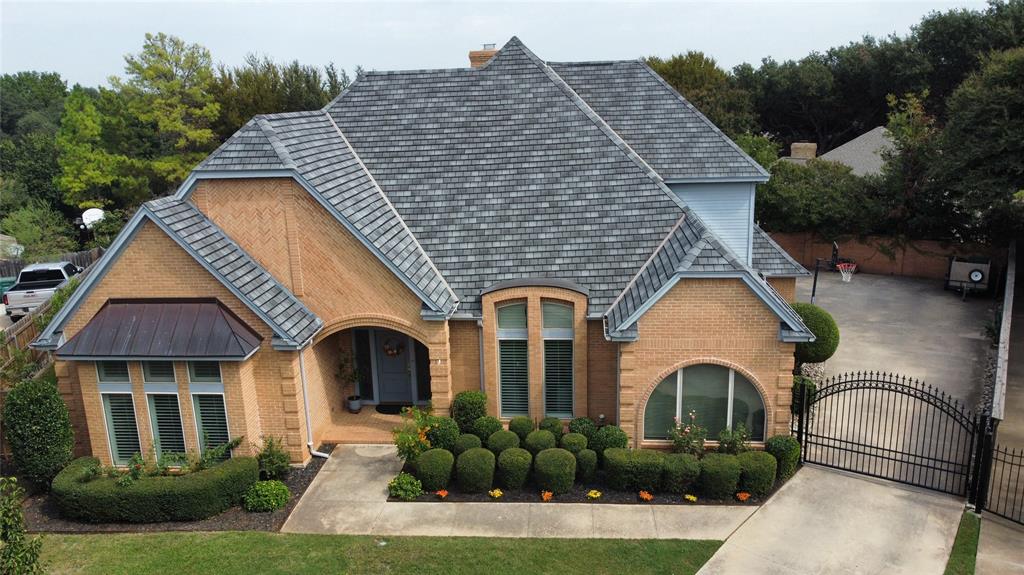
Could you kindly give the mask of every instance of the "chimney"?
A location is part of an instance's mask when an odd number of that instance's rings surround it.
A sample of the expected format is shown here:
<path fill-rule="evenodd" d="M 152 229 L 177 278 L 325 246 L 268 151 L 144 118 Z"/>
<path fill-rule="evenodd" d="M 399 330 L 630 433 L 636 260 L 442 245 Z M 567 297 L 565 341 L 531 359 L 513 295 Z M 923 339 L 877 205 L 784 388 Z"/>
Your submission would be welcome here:
<path fill-rule="evenodd" d="M 469 52 L 469 56 L 471 67 L 476 68 L 482 67 L 487 62 L 499 51 L 495 48 L 495 44 L 492 43 L 488 44 L 483 44 L 483 48 L 479 50 L 473 50 Z"/>
<path fill-rule="evenodd" d="M 791 144 L 791 152 L 790 157 L 796 159 L 801 159 L 805 160 L 814 159 L 816 156 L 817 144 L 812 142 L 795 142 Z"/>

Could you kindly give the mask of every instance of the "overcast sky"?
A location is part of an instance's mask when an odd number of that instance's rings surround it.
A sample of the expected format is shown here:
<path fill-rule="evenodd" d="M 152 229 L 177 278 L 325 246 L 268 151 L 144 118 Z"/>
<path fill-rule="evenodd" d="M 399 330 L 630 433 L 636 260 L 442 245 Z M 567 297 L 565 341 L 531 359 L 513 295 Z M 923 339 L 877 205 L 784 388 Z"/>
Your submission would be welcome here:
<path fill-rule="evenodd" d="M 306 64 L 322 65 L 332 61 L 351 72 L 357 64 L 377 70 L 467 66 L 467 51 L 489 41 L 501 45 L 514 34 L 543 59 L 555 61 L 621 59 L 702 50 L 727 68 L 744 61 L 756 63 L 766 56 L 784 60 L 856 40 L 865 35 L 904 34 L 928 12 L 962 6 L 984 9 L 984 2 L 720 2 L 600 3 L 424 2 L 402 3 L 275 2 L 187 2 L 71 3 L 0 1 L 0 71 L 41 70 L 58 72 L 72 84 L 96 85 L 123 71 L 123 54 L 139 51 L 145 33 L 163 31 L 210 48 L 215 62 L 239 64 L 247 53 L 267 54 L 279 61 L 297 59 Z"/>

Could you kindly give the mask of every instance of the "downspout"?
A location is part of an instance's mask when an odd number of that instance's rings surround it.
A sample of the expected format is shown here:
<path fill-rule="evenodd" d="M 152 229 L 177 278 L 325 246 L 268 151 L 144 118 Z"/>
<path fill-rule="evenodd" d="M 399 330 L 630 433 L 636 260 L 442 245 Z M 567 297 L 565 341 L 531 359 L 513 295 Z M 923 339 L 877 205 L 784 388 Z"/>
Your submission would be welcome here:
<path fill-rule="evenodd" d="M 484 341 L 483 324 L 482 319 L 477 321 L 477 325 L 479 329 L 479 379 L 480 391 L 486 393 L 485 387 L 484 364 Z"/>
<path fill-rule="evenodd" d="M 306 378 L 306 373 L 304 365 L 303 349 L 298 350 L 300 370 L 300 377 L 303 394 L 306 427 L 307 431 L 307 446 L 311 455 L 315 457 L 328 458 L 329 454 L 314 450 L 311 423 L 310 408 Z"/>

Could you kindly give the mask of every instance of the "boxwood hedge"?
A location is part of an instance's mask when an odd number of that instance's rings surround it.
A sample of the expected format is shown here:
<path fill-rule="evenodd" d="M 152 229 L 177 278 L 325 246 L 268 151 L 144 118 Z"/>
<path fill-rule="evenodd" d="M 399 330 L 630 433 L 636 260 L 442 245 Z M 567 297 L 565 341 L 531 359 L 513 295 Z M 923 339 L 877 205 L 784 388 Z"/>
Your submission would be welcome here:
<path fill-rule="evenodd" d="M 539 489 L 557 494 L 565 493 L 572 489 L 576 473 L 576 460 L 573 454 L 566 450 L 558 448 L 551 448 L 544 450 L 537 454 L 534 464 L 534 480 Z"/>

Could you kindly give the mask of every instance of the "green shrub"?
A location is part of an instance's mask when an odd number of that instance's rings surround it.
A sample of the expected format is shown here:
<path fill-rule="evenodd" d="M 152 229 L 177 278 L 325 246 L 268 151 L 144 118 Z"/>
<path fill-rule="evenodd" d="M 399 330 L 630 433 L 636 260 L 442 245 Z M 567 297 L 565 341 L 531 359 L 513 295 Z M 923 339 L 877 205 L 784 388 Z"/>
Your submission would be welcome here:
<path fill-rule="evenodd" d="M 497 430 L 488 437 L 487 443 L 487 447 L 497 456 L 506 449 L 519 447 L 520 441 L 519 436 L 510 431 L 504 430 Z"/>
<path fill-rule="evenodd" d="M 456 476 L 460 489 L 467 493 L 480 493 L 490 490 L 492 485 L 495 471 L 495 456 L 491 451 L 481 448 L 472 448 L 458 456 L 456 464 Z"/>
<path fill-rule="evenodd" d="M 508 426 L 508 429 L 517 435 L 521 441 L 525 441 L 527 435 L 534 430 L 534 425 L 533 420 L 525 416 L 516 416 L 511 419 Z"/>
<path fill-rule="evenodd" d="M 555 494 L 561 494 L 570 491 L 574 483 L 576 471 L 576 460 L 573 454 L 566 450 L 558 448 L 552 448 L 544 450 L 537 454 L 534 465 L 534 479 L 537 487 L 543 491 L 550 491 Z"/>
<path fill-rule="evenodd" d="M 459 428 L 462 433 L 472 433 L 474 422 L 479 418 L 486 415 L 486 396 L 483 392 L 477 391 L 464 391 L 457 394 L 452 401 L 452 417 L 456 422 Z"/>
<path fill-rule="evenodd" d="M 768 439 L 765 444 L 765 451 L 773 455 L 777 461 L 777 481 L 786 481 L 795 473 L 800 457 L 800 444 L 795 438 L 789 435 L 777 435 Z"/>
<path fill-rule="evenodd" d="M 390 481 L 388 485 L 388 491 L 390 496 L 405 501 L 412 501 L 419 497 L 423 494 L 422 484 L 417 478 L 410 474 L 401 471 L 397 476 Z"/>
<path fill-rule="evenodd" d="M 589 417 L 578 417 L 571 420 L 568 425 L 568 431 L 571 433 L 578 433 L 583 435 L 587 438 L 588 443 L 592 443 L 593 438 L 597 431 L 597 426 Z"/>
<path fill-rule="evenodd" d="M 777 463 L 775 457 L 769 453 L 762 451 L 749 451 L 739 454 L 738 459 L 741 471 L 738 487 L 739 491 L 745 491 L 756 497 L 764 497 L 770 492 L 775 480 L 777 468 Z"/>
<path fill-rule="evenodd" d="M 700 461 L 701 470 L 698 481 L 698 488 L 704 496 L 713 499 L 726 499 L 731 497 L 736 493 L 741 471 L 737 456 L 729 454 L 712 453 L 704 456 Z"/>
<path fill-rule="evenodd" d="M 555 437 L 550 431 L 538 429 L 528 434 L 525 443 L 525 447 L 535 456 L 540 452 L 547 449 L 555 448 L 557 445 Z"/>
<path fill-rule="evenodd" d="M 645 449 L 637 449 L 630 452 L 630 481 L 632 490 L 637 491 L 643 490 L 653 493 L 659 490 L 663 472 L 665 454 L 660 451 Z"/>
<path fill-rule="evenodd" d="M 73 461 L 56 476 L 52 484 L 52 498 L 60 511 L 66 518 L 88 522 L 119 522 L 142 523 L 169 521 L 191 521 L 210 517 L 240 503 L 251 485 L 259 479 L 258 461 L 251 457 L 236 457 L 201 471 L 179 476 L 144 476 L 121 487 L 115 478 L 99 476 L 100 463 L 93 457 L 83 457 Z"/>
<path fill-rule="evenodd" d="M 257 458 L 261 480 L 277 480 L 285 478 L 290 470 L 290 457 L 283 447 L 283 443 L 281 439 L 272 437 L 263 437 L 263 444 L 258 453 Z"/>
<path fill-rule="evenodd" d="M 290 490 L 284 483 L 278 480 L 270 480 L 266 481 L 258 481 L 250 486 L 243 499 L 243 506 L 246 511 L 253 512 L 270 512 L 284 507 L 288 502 L 291 496 Z"/>
<path fill-rule="evenodd" d="M 467 450 L 474 448 L 480 448 L 482 445 L 480 438 L 475 435 L 469 434 L 462 434 L 457 438 L 453 451 L 453 453 L 456 457 Z"/>
<path fill-rule="evenodd" d="M 630 472 L 630 452 L 628 448 L 607 448 L 604 453 L 604 468 L 606 472 L 606 479 L 609 486 L 613 489 L 621 491 L 627 491 L 631 490 Z"/>
<path fill-rule="evenodd" d="M 592 481 L 596 475 L 597 467 L 597 453 L 590 449 L 584 449 L 575 454 L 577 463 L 577 473 L 576 478 L 578 482 L 584 483 Z"/>
<path fill-rule="evenodd" d="M 577 433 L 569 433 L 561 437 L 561 447 L 575 454 L 582 450 L 587 448 L 587 439 L 584 435 Z"/>
<path fill-rule="evenodd" d="M 9 446 L 15 466 L 21 475 L 43 489 L 49 489 L 51 481 L 71 460 L 74 439 L 67 407 L 60 395 L 54 381 L 48 378 L 42 378 L 35 380 L 25 380 L 15 385 L 7 395 L 3 408 L 3 434 Z"/>
<path fill-rule="evenodd" d="M 796 344 L 796 360 L 798 364 L 824 362 L 834 354 L 840 342 L 840 335 L 838 327 L 832 316 L 822 308 L 809 303 L 795 302 L 790 305 L 800 316 L 806 325 L 815 336 L 815 342 L 800 342 Z"/>
<path fill-rule="evenodd" d="M 726 428 L 721 431 L 719 435 L 719 444 L 717 450 L 720 453 L 724 453 L 737 455 L 748 450 L 748 443 L 750 435 L 744 424 L 738 423 L 733 430 Z"/>
<path fill-rule="evenodd" d="M 598 455 L 599 462 L 604 462 L 604 451 L 609 448 L 625 448 L 628 444 L 628 436 L 622 429 L 614 425 L 607 425 L 602 427 L 595 433 L 593 441 L 590 442 L 590 446 Z"/>
<path fill-rule="evenodd" d="M 791 412 L 794 414 L 799 414 L 800 406 L 800 392 L 801 388 L 806 389 L 805 396 L 807 406 L 812 402 L 817 390 L 816 383 L 810 378 L 798 375 L 793 377 Z"/>
<path fill-rule="evenodd" d="M 429 428 L 426 434 L 427 439 L 430 443 L 431 448 L 442 449 L 452 451 L 460 434 L 460 430 L 455 420 L 449 417 L 437 417 L 431 416 L 429 419 Z"/>
<path fill-rule="evenodd" d="M 4 544 L 0 549 L 0 573 L 24 575 L 43 575 L 44 571 L 39 561 L 42 545 L 42 537 L 28 537 L 25 530 L 23 504 L 25 493 L 17 484 L 16 477 L 0 477 L 0 540 Z"/>
<path fill-rule="evenodd" d="M 472 433 L 477 436 L 483 441 L 487 441 L 490 436 L 495 432 L 503 429 L 502 423 L 497 417 L 485 415 L 474 421 Z"/>
<path fill-rule="evenodd" d="M 553 417 L 547 417 L 542 419 L 538 425 L 538 429 L 550 431 L 555 436 L 556 440 L 560 439 L 564 431 L 564 427 L 562 422 L 559 418 Z"/>
<path fill-rule="evenodd" d="M 450 481 L 455 459 L 452 453 L 443 449 L 435 448 L 422 453 L 417 461 L 416 474 L 421 483 L 424 490 L 431 492 L 447 488 Z"/>
<path fill-rule="evenodd" d="M 674 453 L 665 455 L 662 476 L 662 489 L 670 493 L 677 494 L 691 493 L 691 489 L 699 477 L 700 471 L 700 462 L 694 455 L 687 453 Z"/>
<path fill-rule="evenodd" d="M 497 459 L 497 473 L 500 484 L 506 488 L 511 489 L 519 489 L 524 486 L 529 476 L 533 457 L 527 450 L 516 447 L 512 447 L 501 452 Z"/>

